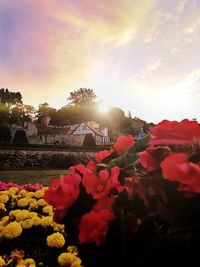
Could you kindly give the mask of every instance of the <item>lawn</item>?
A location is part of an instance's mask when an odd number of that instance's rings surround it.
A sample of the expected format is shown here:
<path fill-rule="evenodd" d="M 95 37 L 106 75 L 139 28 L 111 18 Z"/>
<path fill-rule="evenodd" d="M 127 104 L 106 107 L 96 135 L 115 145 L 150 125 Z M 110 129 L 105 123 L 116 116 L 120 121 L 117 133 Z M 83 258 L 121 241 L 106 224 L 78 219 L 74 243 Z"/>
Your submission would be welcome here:
<path fill-rule="evenodd" d="M 9 182 L 14 182 L 20 184 L 20 185 L 28 183 L 32 183 L 32 184 L 36 183 L 40 183 L 44 185 L 49 185 L 49 184 L 53 178 L 58 178 L 62 175 L 67 175 L 68 171 L 66 170 L 14 170 L 11 171 L 0 171 L 0 181 Z"/>

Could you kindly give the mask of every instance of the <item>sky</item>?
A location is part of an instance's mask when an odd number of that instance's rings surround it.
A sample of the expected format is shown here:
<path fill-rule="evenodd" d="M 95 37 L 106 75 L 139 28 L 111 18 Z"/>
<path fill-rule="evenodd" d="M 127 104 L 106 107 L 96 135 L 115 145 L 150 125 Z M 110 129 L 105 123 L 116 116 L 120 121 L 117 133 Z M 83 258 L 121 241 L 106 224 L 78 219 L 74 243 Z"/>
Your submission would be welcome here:
<path fill-rule="evenodd" d="M 200 122 L 200 0 L 97 0 L 0 0 L 0 88 L 7 88 L 12 91 L 18 91 L 22 93 L 24 103 L 36 106 L 47 101 L 50 106 L 58 108 L 66 104 L 69 93 L 80 88 L 91 88 L 105 105 L 121 107 L 127 115 L 129 109 L 133 117 L 138 117 L 147 121 L 156 123 L 164 119 L 177 120 L 197 118 Z"/>

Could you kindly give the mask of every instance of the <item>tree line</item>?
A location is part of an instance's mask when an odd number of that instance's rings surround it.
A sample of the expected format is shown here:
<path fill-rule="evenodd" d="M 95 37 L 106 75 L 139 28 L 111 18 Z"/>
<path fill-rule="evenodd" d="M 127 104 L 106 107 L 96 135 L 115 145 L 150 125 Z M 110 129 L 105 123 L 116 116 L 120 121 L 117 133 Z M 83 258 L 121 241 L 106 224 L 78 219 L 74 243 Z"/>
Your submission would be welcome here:
<path fill-rule="evenodd" d="M 93 90 L 94 89 L 83 88 L 70 92 L 69 96 L 66 100 L 67 104 L 59 109 L 52 108 L 48 103 L 43 103 L 39 105 L 37 109 L 30 105 L 24 104 L 22 100 L 22 96 L 20 92 L 13 92 L 7 89 L 2 88 L 0 91 L 0 125 L 15 124 L 23 126 L 25 122 L 30 121 L 37 123 L 40 123 L 41 116 L 48 116 L 51 118 L 50 123 L 51 125 L 60 126 L 78 123 L 82 121 L 90 121 L 92 120 L 104 126 L 108 126 L 111 132 L 118 132 L 128 128 L 132 124 L 134 120 L 130 113 L 126 116 L 124 111 L 117 107 L 111 107 L 106 114 L 102 114 L 99 110 L 99 105 L 100 103 L 96 101 L 97 97 Z"/>

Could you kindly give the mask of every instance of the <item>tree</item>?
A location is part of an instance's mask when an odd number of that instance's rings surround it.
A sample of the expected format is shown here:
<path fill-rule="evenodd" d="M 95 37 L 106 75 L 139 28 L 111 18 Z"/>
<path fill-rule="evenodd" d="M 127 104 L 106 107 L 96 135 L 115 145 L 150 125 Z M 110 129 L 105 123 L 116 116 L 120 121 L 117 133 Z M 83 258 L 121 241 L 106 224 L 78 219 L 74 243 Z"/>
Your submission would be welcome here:
<path fill-rule="evenodd" d="M 94 101 L 96 98 L 96 96 L 93 90 L 94 89 L 81 88 L 80 89 L 72 92 L 70 92 L 70 97 L 69 97 L 66 99 L 70 101 L 70 105 L 87 104 L 95 103 L 94 102 Z"/>
<path fill-rule="evenodd" d="M 24 125 L 24 122 L 31 121 L 34 119 L 35 115 L 36 112 L 34 107 L 30 105 L 17 104 L 11 108 L 10 109 L 10 114 L 9 121 L 11 124 Z"/>
<path fill-rule="evenodd" d="M 49 116 L 51 119 L 51 121 L 54 120 L 55 117 L 57 113 L 57 110 L 54 108 L 50 107 L 48 103 L 42 103 L 44 104 L 40 104 L 38 110 L 36 112 L 36 117 L 39 123 L 40 121 L 40 117 L 43 116 Z"/>
<path fill-rule="evenodd" d="M 9 117 L 10 115 L 8 106 L 7 106 L 4 104 L 0 104 L 0 125 L 3 125 L 8 124 Z"/>
<path fill-rule="evenodd" d="M 12 92 L 7 89 L 1 88 L 0 91 L 0 104 L 4 104 L 8 106 L 19 104 L 22 104 L 22 97 L 20 92 Z"/>

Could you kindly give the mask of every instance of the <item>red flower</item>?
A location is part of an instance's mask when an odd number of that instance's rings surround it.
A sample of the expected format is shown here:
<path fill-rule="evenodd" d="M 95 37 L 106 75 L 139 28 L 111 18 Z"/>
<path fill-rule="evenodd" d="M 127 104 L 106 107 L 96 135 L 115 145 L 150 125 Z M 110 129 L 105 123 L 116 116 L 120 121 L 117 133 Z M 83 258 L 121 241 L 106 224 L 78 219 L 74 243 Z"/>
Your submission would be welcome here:
<path fill-rule="evenodd" d="M 200 128 L 199 124 L 195 121 L 190 121 L 186 119 L 180 122 L 164 120 L 161 122 L 156 126 L 150 129 L 150 131 L 152 139 L 150 142 L 151 145 L 157 145 L 161 144 L 166 145 L 182 145 L 189 144 L 193 143 L 196 139 L 200 139 Z"/>
<path fill-rule="evenodd" d="M 200 193 L 200 180 L 196 183 L 195 183 L 184 185 L 186 184 L 181 184 L 178 189 L 178 191 L 188 192 L 195 193 Z"/>
<path fill-rule="evenodd" d="M 88 164 L 87 163 L 87 168 L 88 168 L 93 171 L 96 171 L 96 166 L 94 162 L 95 161 L 90 160 Z"/>
<path fill-rule="evenodd" d="M 127 135 L 129 136 L 120 136 L 118 137 L 116 142 L 114 146 L 114 147 L 117 151 L 120 154 L 124 152 L 129 149 L 129 148 L 133 146 L 134 142 L 134 137 L 131 135 Z"/>
<path fill-rule="evenodd" d="M 87 167 L 84 166 L 86 165 L 80 164 L 79 164 L 72 166 L 69 168 L 70 174 L 73 174 L 77 172 L 75 171 L 77 171 L 83 175 L 86 173 L 87 169 L 88 168 L 94 171 L 96 170 L 96 166 L 94 162 L 95 161 L 90 160 L 88 164 L 87 163 Z"/>
<path fill-rule="evenodd" d="M 95 211 L 100 211 L 104 209 L 108 209 L 110 210 L 115 200 L 115 198 L 113 197 L 105 197 L 105 198 L 98 200 L 98 202 L 93 206 L 92 210 Z"/>
<path fill-rule="evenodd" d="M 113 149 L 109 149 L 111 150 L 107 150 L 101 151 L 95 154 L 95 158 L 98 163 L 102 162 L 102 160 L 111 155 L 114 151 Z"/>
<path fill-rule="evenodd" d="M 189 159 L 187 155 L 183 153 L 176 153 L 167 157 L 161 164 L 162 171 L 163 175 L 164 178 L 173 181 L 177 181 L 183 184 L 190 185 L 195 183 L 200 182 L 200 165 L 189 162 Z"/>
<path fill-rule="evenodd" d="M 156 170 L 160 168 L 160 164 L 164 159 L 165 158 L 170 154 L 170 151 L 168 147 L 161 146 L 157 147 L 151 147 L 153 146 L 149 147 L 144 151 L 139 153 L 140 158 L 140 162 L 143 167 L 147 169 L 147 171 L 151 172 Z"/>
<path fill-rule="evenodd" d="M 84 174 L 86 170 L 86 167 L 82 164 L 78 164 L 74 166 L 72 166 L 69 168 L 70 174 L 73 174 L 77 172 L 75 171 L 81 172 L 79 173 Z"/>
<path fill-rule="evenodd" d="M 80 243 L 95 243 L 97 246 L 101 244 L 104 240 L 108 227 L 109 223 L 114 219 L 114 216 L 112 212 L 108 209 L 104 209 L 102 210 L 96 211 L 92 210 L 92 211 L 82 216 L 78 227 L 79 231 L 79 239 Z"/>
<path fill-rule="evenodd" d="M 79 187 L 81 180 L 81 176 L 75 173 L 70 176 L 65 176 L 60 179 L 56 179 L 52 182 L 47 191 L 45 191 L 44 198 L 45 201 L 51 205 L 53 205 L 55 209 L 54 214 L 54 219 L 56 222 L 60 222 L 65 215 L 68 210 L 76 200 L 78 198 L 80 191 Z"/>
<path fill-rule="evenodd" d="M 120 185 L 118 180 L 119 172 L 119 167 L 115 167 L 111 168 L 111 177 L 107 170 L 101 170 L 98 174 L 98 175 L 93 172 L 92 170 L 88 169 L 83 177 L 82 183 L 83 185 L 86 189 L 87 193 L 91 194 L 92 195 L 94 199 L 101 199 L 107 196 L 112 188 L 117 188 L 115 189 L 120 190 Z"/>

